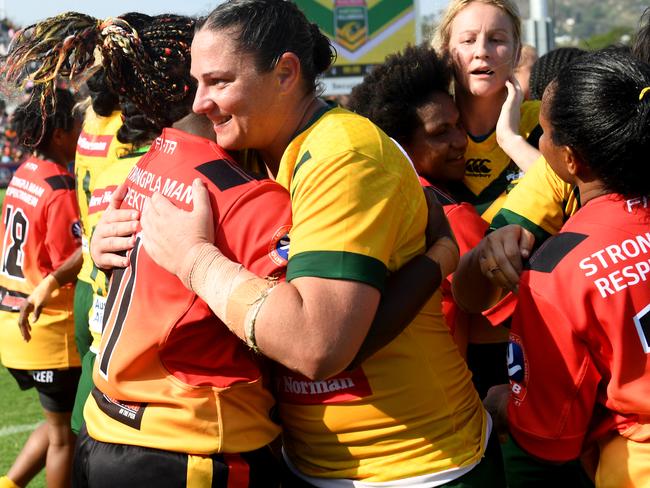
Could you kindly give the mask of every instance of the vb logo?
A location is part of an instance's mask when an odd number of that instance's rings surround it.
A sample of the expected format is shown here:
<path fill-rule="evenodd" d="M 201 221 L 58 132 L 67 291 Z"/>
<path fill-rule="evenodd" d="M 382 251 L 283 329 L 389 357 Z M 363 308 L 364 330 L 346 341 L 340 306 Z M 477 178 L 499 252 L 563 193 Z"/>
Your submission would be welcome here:
<path fill-rule="evenodd" d="M 491 170 L 488 165 L 492 162 L 488 159 L 468 159 L 466 162 L 466 174 L 473 176 L 485 176 L 489 175 Z"/>

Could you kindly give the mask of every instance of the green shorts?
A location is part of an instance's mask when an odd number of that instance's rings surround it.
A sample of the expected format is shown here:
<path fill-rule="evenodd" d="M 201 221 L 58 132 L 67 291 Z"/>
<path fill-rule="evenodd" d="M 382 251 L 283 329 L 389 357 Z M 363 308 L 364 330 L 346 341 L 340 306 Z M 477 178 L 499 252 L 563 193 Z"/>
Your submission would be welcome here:
<path fill-rule="evenodd" d="M 561 464 L 546 462 L 535 458 L 527 453 L 516 444 L 511 436 L 502 448 L 507 480 L 509 488 L 540 488 L 568 486 L 579 488 L 593 488 L 594 484 L 590 480 L 578 460 L 568 462 Z"/>
<path fill-rule="evenodd" d="M 80 376 L 73 408 L 71 422 L 71 428 L 74 433 L 78 435 L 84 422 L 83 414 L 84 406 L 89 395 L 94 386 L 92 375 L 96 354 L 89 350 L 82 358 L 81 376 Z"/>
<path fill-rule="evenodd" d="M 75 287 L 74 304 L 75 340 L 80 357 L 84 357 L 92 342 L 92 337 L 89 328 L 89 315 L 93 302 L 93 289 L 90 283 L 78 280 Z"/>
<path fill-rule="evenodd" d="M 493 431 L 489 439 L 484 455 L 479 464 L 466 474 L 457 479 L 443 485 L 446 488 L 507 488 L 504 471 L 503 460 L 501 450 L 496 433 Z"/>

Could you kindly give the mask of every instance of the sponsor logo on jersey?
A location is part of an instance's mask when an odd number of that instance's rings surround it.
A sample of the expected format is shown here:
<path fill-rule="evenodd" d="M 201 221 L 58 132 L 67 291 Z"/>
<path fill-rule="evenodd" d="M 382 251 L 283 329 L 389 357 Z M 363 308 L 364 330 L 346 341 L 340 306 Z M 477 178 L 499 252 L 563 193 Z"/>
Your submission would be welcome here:
<path fill-rule="evenodd" d="M 507 365 L 513 400 L 515 405 L 519 405 L 525 398 L 527 390 L 528 376 L 528 364 L 523 345 L 521 339 L 515 334 L 511 333 L 509 340 L 507 354 Z"/>
<path fill-rule="evenodd" d="M 106 157 L 110 146 L 113 139 L 113 135 L 96 135 L 88 134 L 82 131 L 77 143 L 77 153 L 85 156 L 100 157 Z"/>
<path fill-rule="evenodd" d="M 491 160 L 487 159 L 476 158 L 472 158 L 466 160 L 466 175 L 476 177 L 489 177 L 491 173 L 490 164 L 491 166 Z"/>
<path fill-rule="evenodd" d="M 98 407 L 108 416 L 115 420 L 140 431 L 142 419 L 147 403 L 129 403 L 116 400 L 103 393 L 96 387 L 92 389 L 92 395 L 95 400 Z"/>
<path fill-rule="evenodd" d="M 271 260 L 276 264 L 280 266 L 286 266 L 288 262 L 290 245 L 289 230 L 290 232 L 291 226 L 289 225 L 284 225 L 277 230 L 273 236 L 269 245 L 268 254 Z"/>
<path fill-rule="evenodd" d="M 328 379 L 315 381 L 283 368 L 281 375 L 276 375 L 276 386 L 278 396 L 281 402 L 293 404 L 312 405 L 341 403 L 360 399 L 372 395 L 372 390 L 362 368 L 358 368 L 351 371 L 345 371 Z"/>
<path fill-rule="evenodd" d="M 100 189 L 95 189 L 92 194 L 88 204 L 88 214 L 91 215 L 96 213 L 107 209 L 110 203 L 112 195 L 114 191 L 117 187 L 116 185 L 111 185 L 107 187 Z"/>

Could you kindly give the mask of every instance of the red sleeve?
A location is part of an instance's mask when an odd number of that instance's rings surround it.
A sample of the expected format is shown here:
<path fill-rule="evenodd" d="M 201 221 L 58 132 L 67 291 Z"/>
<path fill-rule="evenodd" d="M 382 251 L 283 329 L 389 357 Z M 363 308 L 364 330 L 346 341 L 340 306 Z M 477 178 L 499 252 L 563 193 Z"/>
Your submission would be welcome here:
<path fill-rule="evenodd" d="M 230 254 L 234 260 L 244 265 L 247 269 L 261 277 L 274 276 L 284 278 L 288 259 L 289 247 L 289 232 L 291 228 L 291 206 L 288 192 L 278 184 L 269 180 L 251 186 L 249 190 L 242 194 L 223 216 L 220 216 L 217 234 L 217 244 L 224 253 Z"/>
<path fill-rule="evenodd" d="M 46 213 L 45 248 L 47 251 L 53 270 L 58 269 L 66 260 L 81 244 L 81 228 L 79 218 L 79 209 L 74 191 L 56 191 L 53 196 L 47 207 Z"/>
<path fill-rule="evenodd" d="M 444 210 L 459 247 L 461 256 L 466 253 L 478 244 L 485 234 L 488 228 L 488 223 L 482 219 L 473 206 L 468 203 L 464 202 L 457 204 L 445 205 Z"/>
<path fill-rule="evenodd" d="M 523 286 L 523 277 L 517 309 L 514 313 L 508 351 L 508 371 L 512 389 L 508 412 L 511 435 L 522 448 L 535 457 L 555 462 L 563 462 L 578 458 L 592 417 L 600 376 L 593 363 L 586 345 L 575 334 L 571 311 L 560 310 L 553 298 L 536 294 L 527 286 Z M 580 298 L 576 297 L 576 303 L 579 307 Z"/>

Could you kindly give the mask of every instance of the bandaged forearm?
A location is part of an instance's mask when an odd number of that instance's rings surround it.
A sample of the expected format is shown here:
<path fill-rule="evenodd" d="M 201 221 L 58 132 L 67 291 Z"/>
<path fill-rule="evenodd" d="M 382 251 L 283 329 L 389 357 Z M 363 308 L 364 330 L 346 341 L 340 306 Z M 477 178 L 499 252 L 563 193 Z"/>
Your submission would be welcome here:
<path fill-rule="evenodd" d="M 241 264 L 233 262 L 225 256 L 214 245 L 206 243 L 192 249 L 186 259 L 185 271 L 179 272 L 179 277 L 188 288 L 193 291 L 207 303 L 211 309 L 226 325 L 230 330 L 243 340 L 252 348 L 257 350 L 255 338 L 255 322 L 262 306 L 275 284 L 274 281 L 261 278 L 245 269 Z"/>

